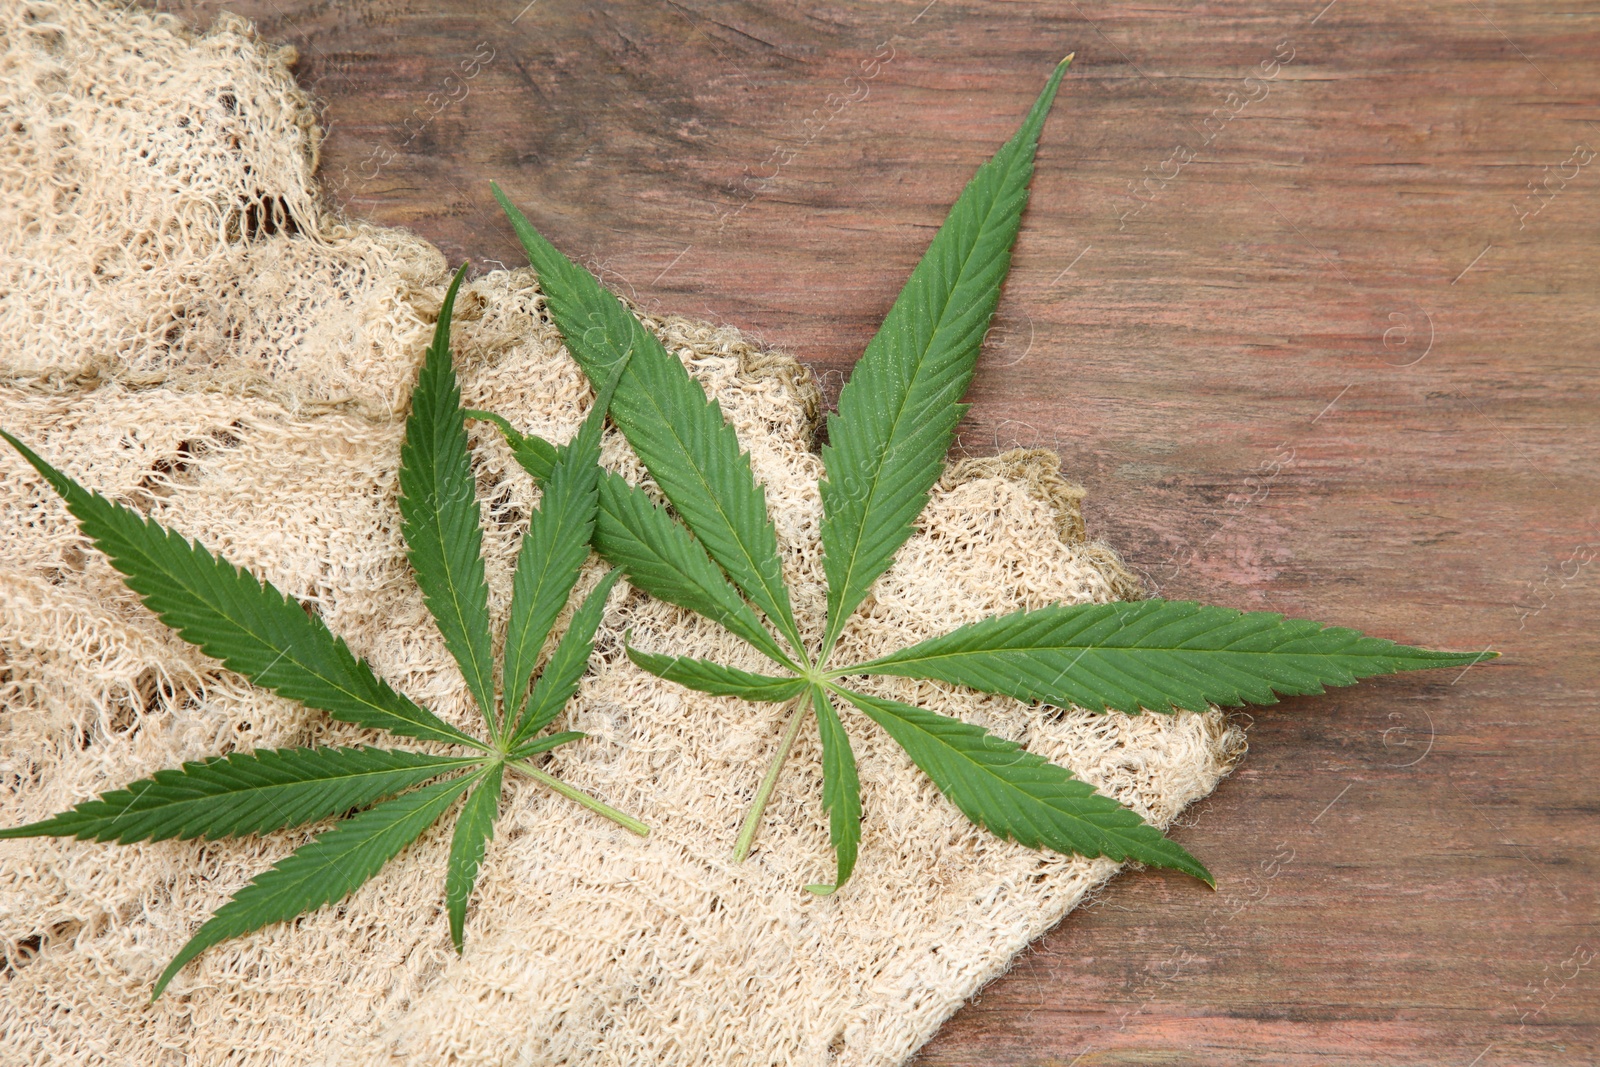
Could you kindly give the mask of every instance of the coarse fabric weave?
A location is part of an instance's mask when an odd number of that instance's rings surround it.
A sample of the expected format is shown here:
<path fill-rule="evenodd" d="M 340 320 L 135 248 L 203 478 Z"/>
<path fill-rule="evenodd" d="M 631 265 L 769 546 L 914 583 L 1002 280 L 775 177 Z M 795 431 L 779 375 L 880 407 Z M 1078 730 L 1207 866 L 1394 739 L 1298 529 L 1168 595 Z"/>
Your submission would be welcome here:
<path fill-rule="evenodd" d="M 621 585 L 612 593 L 589 675 L 559 726 L 590 734 L 550 757 L 551 771 L 652 825 L 644 841 L 525 780 L 511 779 L 468 917 L 465 955 L 452 951 L 442 899 L 448 836 L 435 829 L 344 902 L 210 949 L 150 1005 L 153 979 L 210 912 L 313 831 L 227 841 L 108 845 L 41 839 L 0 842 L 0 1057 L 6 1064 L 439 1064 L 706 1067 L 788 1064 L 878 1066 L 903 1062 L 954 1010 L 1119 868 L 1116 863 L 1031 851 L 971 826 L 877 727 L 846 709 L 865 794 L 861 863 L 846 889 L 822 899 L 802 887 L 832 874 L 815 731 L 801 735 L 750 861 L 733 864 L 732 841 L 779 733 L 782 708 L 696 694 L 635 669 L 623 653 L 624 630 L 643 648 L 759 668 L 755 655 L 711 625 Z M 224 16 L 203 35 L 136 9 L 63 0 L 0 6 L 0 423 L 89 487 L 134 506 L 267 578 L 321 615 L 398 688 L 469 731 L 478 715 L 407 568 L 394 496 L 405 409 L 448 275 L 442 254 L 416 236 L 345 219 L 321 199 L 315 180 L 319 128 L 289 72 L 293 52 L 264 47 L 245 22 Z M 31 469 L 0 450 L 0 757 L 6 825 L 33 820 L 162 768 L 240 748 L 381 740 L 259 691 L 186 645 L 143 608 Z M 1050 453 L 961 462 L 948 469 L 914 535 L 843 637 L 841 655 L 867 657 L 1009 609 L 1138 595 L 1110 549 L 1085 541 L 1077 499 Z M 1243 736 L 1218 713 L 1134 717 L 1041 707 L 912 680 L 882 679 L 869 688 L 980 723 L 1066 766 L 1162 826 L 1212 788 L 1243 751 Z M 758 350 L 732 329 L 648 316 L 648 323 L 722 404 L 766 489 L 802 628 L 819 634 L 825 599 L 820 559 L 816 387 L 794 360 Z M 465 400 L 558 442 L 574 434 L 593 395 L 561 344 L 532 273 L 520 270 L 479 277 L 460 298 L 455 338 Z M 493 432 L 473 424 L 493 615 L 503 628 L 515 550 L 537 492 Z M 638 480 L 644 475 L 620 438 L 608 433 L 604 462 Z M 579 592 L 602 573 L 592 559 Z"/>

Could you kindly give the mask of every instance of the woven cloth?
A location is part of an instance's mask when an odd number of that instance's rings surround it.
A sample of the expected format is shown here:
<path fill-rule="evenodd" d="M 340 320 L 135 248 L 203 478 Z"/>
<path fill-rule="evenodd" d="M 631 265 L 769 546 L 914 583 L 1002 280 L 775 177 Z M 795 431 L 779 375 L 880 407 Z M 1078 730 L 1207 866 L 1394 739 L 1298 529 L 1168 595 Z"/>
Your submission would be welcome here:
<path fill-rule="evenodd" d="M 802 889 L 832 872 L 815 732 L 800 737 L 750 860 L 732 863 L 733 838 L 780 731 L 781 708 L 692 693 L 632 667 L 621 642 L 759 668 L 749 652 L 713 626 L 620 584 L 612 594 L 588 676 L 560 725 L 590 735 L 551 756 L 551 771 L 652 825 L 643 841 L 525 780 L 510 780 L 457 957 L 442 904 L 448 837 L 436 827 L 344 902 L 211 948 L 152 1006 L 152 980 L 207 915 L 316 829 L 228 841 L 106 845 L 44 839 L 0 842 L 0 1059 L 14 1064 L 242 1064 L 885 1065 L 903 1062 L 947 1016 L 1118 869 L 1117 863 L 1028 850 L 973 827 L 867 719 L 844 710 L 859 761 L 866 814 L 856 877 L 829 899 Z M 201 36 L 166 16 L 66 0 L 0 6 L 0 423 L 83 483 L 152 515 L 301 599 L 398 688 L 469 731 L 477 715 L 406 565 L 394 496 L 404 410 L 447 278 L 444 257 L 417 236 L 347 220 L 321 199 L 315 179 L 319 130 L 289 71 L 293 51 L 265 47 L 245 22 L 225 16 Z M 0 767 L 7 825 L 35 819 L 175 763 L 253 747 L 381 741 L 258 690 L 184 643 L 143 608 L 33 472 L 8 450 L 0 454 Z M 1085 540 L 1076 490 L 1050 454 L 1031 451 L 949 467 L 914 535 L 844 636 L 841 654 L 868 657 L 999 611 L 1138 595 L 1112 551 Z M 1065 766 L 1162 826 L 1213 787 L 1243 751 L 1243 736 L 1218 713 L 1131 717 L 1035 706 L 929 683 L 884 679 L 872 689 L 980 723 Z M 722 406 L 765 485 L 802 627 L 816 634 L 822 614 L 815 384 L 793 359 L 759 350 L 730 328 L 644 316 Z M 593 397 L 553 326 L 532 273 L 521 270 L 480 276 L 459 300 L 455 338 L 465 400 L 557 442 L 574 434 Z M 493 615 L 503 627 L 514 554 L 537 493 L 498 439 L 475 424 L 473 435 Z M 623 441 L 607 435 L 604 462 L 641 480 Z M 579 592 L 601 575 L 592 560 Z"/>

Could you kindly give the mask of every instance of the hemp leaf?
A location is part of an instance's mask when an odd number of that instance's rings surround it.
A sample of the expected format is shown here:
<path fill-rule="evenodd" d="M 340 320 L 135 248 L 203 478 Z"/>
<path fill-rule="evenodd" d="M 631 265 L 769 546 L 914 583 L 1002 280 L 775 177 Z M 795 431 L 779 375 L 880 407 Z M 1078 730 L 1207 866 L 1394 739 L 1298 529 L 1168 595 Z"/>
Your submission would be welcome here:
<path fill-rule="evenodd" d="M 1134 714 L 1275 701 L 1275 694 L 1304 694 L 1390 672 L 1467 664 L 1490 655 L 1427 651 L 1279 615 L 1168 601 L 1054 606 L 987 619 L 869 662 L 836 666 L 831 658 L 846 624 L 909 537 L 940 474 L 1010 261 L 1032 174 L 1037 140 L 1071 55 L 1058 66 L 1017 132 L 968 183 L 856 367 L 828 421 L 821 534 L 827 589 L 826 627 L 809 642 L 793 616 L 762 488 L 717 404 L 623 304 L 543 238 L 497 188 L 493 188 L 528 253 L 569 351 L 595 383 L 626 357 L 611 409 L 615 421 L 671 505 L 673 515 L 616 475 L 602 475 L 594 546 L 641 590 L 716 621 L 770 658 L 781 674 L 763 675 L 697 659 L 628 648 L 633 663 L 657 676 L 711 694 L 794 706 L 737 841 L 735 858 L 746 858 L 782 766 L 806 720 L 816 718 L 822 746 L 823 794 L 836 861 L 834 881 L 807 888 L 830 894 L 849 879 L 857 858 L 862 810 L 857 769 L 839 706 L 853 708 L 884 729 L 962 813 L 999 836 L 1032 847 L 1174 868 L 1215 884 L 1204 866 L 1135 813 L 1060 767 L 960 719 L 854 690 L 844 679 L 876 674 L 935 680 L 1025 700 Z M 551 477 L 555 448 L 488 413 L 470 413 L 499 424 L 521 465 L 538 481 Z"/>
<path fill-rule="evenodd" d="M 151 997 L 156 999 L 184 964 L 214 944 L 338 901 L 367 881 L 465 796 L 448 857 L 445 895 L 453 944 L 461 952 L 466 908 L 498 814 L 504 773 L 509 767 L 643 836 L 649 828 L 542 770 L 532 757 L 586 735 L 567 731 L 538 736 L 561 712 L 585 671 L 615 569 L 581 603 L 536 682 L 533 669 L 587 557 L 599 496 L 599 442 L 617 376 L 611 372 L 575 439 L 551 450 L 544 494 L 518 552 L 503 669 L 504 689 L 497 703 L 478 504 L 449 342 L 450 320 L 464 265 L 448 289 L 412 400 L 399 475 L 402 530 L 423 596 L 485 719 L 488 741 L 463 733 L 391 688 L 316 616 L 263 580 L 145 517 L 82 487 L 2 430 L 2 435 L 60 494 L 81 527 L 151 610 L 189 642 L 265 689 L 356 725 L 471 750 L 465 757 L 366 747 L 283 748 L 231 754 L 163 770 L 40 822 L 0 831 L 0 838 L 55 836 L 123 843 L 267 833 L 341 817 L 326 830 L 247 884 L 200 928 L 159 977 Z"/>

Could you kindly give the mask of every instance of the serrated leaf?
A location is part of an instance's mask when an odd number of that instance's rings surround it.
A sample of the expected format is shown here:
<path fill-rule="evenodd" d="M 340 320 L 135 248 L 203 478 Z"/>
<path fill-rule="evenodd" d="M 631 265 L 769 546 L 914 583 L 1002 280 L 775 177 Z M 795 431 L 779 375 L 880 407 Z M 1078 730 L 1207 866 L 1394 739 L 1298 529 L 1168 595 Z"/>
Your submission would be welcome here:
<path fill-rule="evenodd" d="M 766 510 L 765 494 L 721 409 L 690 376 L 680 361 L 611 293 L 552 246 L 495 186 L 493 191 L 511 221 L 538 275 L 551 312 L 570 352 L 597 386 L 618 356 L 632 353 L 612 404 L 612 417 L 679 515 L 731 579 L 791 642 L 796 655 L 803 655 L 803 644 L 794 621 L 778 555 L 775 530 Z"/>
<path fill-rule="evenodd" d="M 490 422 L 500 430 L 518 463 L 524 468 L 541 488 L 552 471 L 559 456 L 559 450 L 557 446 L 535 435 L 521 433 L 504 417 L 492 412 L 475 409 L 466 409 L 465 415 L 469 418 Z"/>
<path fill-rule="evenodd" d="M 601 476 L 599 513 L 594 538 L 596 549 L 611 563 L 622 568 L 631 583 L 652 596 L 700 614 L 735 634 L 781 665 L 794 669 L 794 662 L 782 649 L 691 533 L 644 493 L 609 471 Z"/>
<path fill-rule="evenodd" d="M 572 443 L 559 451 L 519 551 L 506 641 L 504 674 L 506 718 L 509 734 L 520 728 L 527 690 L 536 662 L 551 629 L 566 603 L 588 553 L 597 513 L 600 440 L 606 414 L 621 367 L 617 367 L 606 386 L 600 390 L 590 412 Z"/>
<path fill-rule="evenodd" d="M 578 731 L 563 731 L 545 736 L 516 748 L 512 758 L 521 759 L 536 754 L 552 750 L 556 747 L 586 738 L 588 734 Z"/>
<path fill-rule="evenodd" d="M 465 913 L 498 815 L 503 777 L 503 764 L 495 763 L 486 769 L 464 805 L 455 827 L 447 869 L 446 888 L 446 901 L 452 941 L 458 954 L 462 953 Z"/>
<path fill-rule="evenodd" d="M 1052 607 L 988 618 L 840 673 L 879 673 L 940 680 L 1021 699 L 1095 710 L 1203 711 L 1210 705 L 1271 704 L 1277 696 L 1322 693 L 1324 685 L 1345 686 L 1361 678 L 1407 670 L 1469 665 L 1494 654 L 1438 652 L 1400 645 L 1351 630 L 1264 612 L 1250 612 L 1183 601 L 1151 600 Z"/>
<path fill-rule="evenodd" d="M 483 563 L 481 519 L 459 392 L 449 350 L 450 321 L 456 294 L 466 269 L 464 264 L 452 280 L 440 311 L 433 342 L 427 352 L 412 398 L 401 455 L 399 507 L 409 558 L 428 607 L 452 656 L 456 659 L 492 733 L 496 728 L 494 672 L 488 609 L 488 590 Z"/>
<path fill-rule="evenodd" d="M 786 678 L 763 675 L 691 657 L 662 655 L 641 650 L 629 645 L 626 650 L 630 660 L 642 669 L 662 678 L 708 694 L 723 696 L 734 696 L 757 702 L 782 702 L 799 694 L 807 686 L 804 679 L 793 677 Z"/>
<path fill-rule="evenodd" d="M 606 599 L 621 573 L 614 569 L 607 573 L 581 604 L 533 687 L 522 718 L 514 731 L 508 731 L 512 748 L 516 748 L 550 723 L 576 692 L 592 652 L 594 635 L 603 617 Z"/>
<path fill-rule="evenodd" d="M 949 800 L 972 821 L 998 835 L 1032 848 L 1048 847 L 1057 852 L 1138 862 L 1185 871 L 1214 886 L 1213 878 L 1199 862 L 1118 801 L 1102 795 L 1065 769 L 964 721 L 891 700 L 839 688 L 834 689 L 885 729 Z"/>
<path fill-rule="evenodd" d="M 821 735 L 823 770 L 823 803 L 830 820 L 830 840 L 836 855 L 836 879 L 832 885 L 821 884 L 808 886 L 809 890 L 820 895 L 829 895 L 845 884 L 853 873 L 860 839 L 862 812 L 858 771 L 850 742 L 828 692 L 819 686 L 811 686 L 811 694 Z"/>
<path fill-rule="evenodd" d="M 474 765 L 478 761 L 385 749 L 331 748 L 265 749 L 183 764 L 181 768 L 167 769 L 38 822 L 0 831 L 0 838 L 59 836 L 123 844 L 147 840 L 219 838 L 297 827 L 367 805 L 452 770 Z"/>
<path fill-rule="evenodd" d="M 449 725 L 390 688 L 321 621 L 272 586 L 132 510 L 81 487 L 4 431 L 0 433 L 61 495 L 83 531 L 109 559 L 148 608 L 187 641 L 264 688 L 345 721 L 412 737 L 483 748 L 482 743 Z"/>
<path fill-rule="evenodd" d="M 961 194 L 842 390 L 837 413 L 828 419 L 828 443 L 822 451 L 826 476 L 819 485 L 824 511 L 821 534 L 828 588 L 828 625 L 823 647 L 825 658 L 845 624 L 909 536 L 939 474 L 965 406 L 958 402 L 969 384 L 1005 278 L 1027 198 L 1038 135 L 1067 65 L 1062 61 L 1016 134 L 980 168 Z"/>
<path fill-rule="evenodd" d="M 342 899 L 371 878 L 381 867 L 430 827 L 481 774 L 473 774 L 427 786 L 391 799 L 341 822 L 304 845 L 246 885 L 211 917 L 181 950 L 158 979 L 151 1000 L 157 999 L 182 966 L 216 943 L 286 920 Z"/>
<path fill-rule="evenodd" d="M 653 597 L 698 613 L 734 633 L 780 664 L 794 669 L 794 664 L 692 534 L 650 499 L 649 495 L 614 473 L 603 471 L 600 477 L 600 504 L 593 546 L 609 563 L 621 568 L 631 583 Z M 472 416 L 485 419 L 500 428 L 520 465 L 540 486 L 550 474 L 559 450 L 541 437 L 522 434 L 501 416 L 476 411 Z"/>

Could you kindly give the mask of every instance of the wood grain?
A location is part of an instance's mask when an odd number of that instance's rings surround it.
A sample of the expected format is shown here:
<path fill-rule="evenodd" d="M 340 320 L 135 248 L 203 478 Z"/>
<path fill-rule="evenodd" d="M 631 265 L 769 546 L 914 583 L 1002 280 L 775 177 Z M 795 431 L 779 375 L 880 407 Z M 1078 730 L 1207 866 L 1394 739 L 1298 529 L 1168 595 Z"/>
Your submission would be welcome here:
<path fill-rule="evenodd" d="M 1149 871 L 1120 879 L 1031 950 L 920 1053 L 918 1064 L 1570 1065 L 1600 1058 L 1600 952 L 1595 785 L 1600 531 L 1600 398 L 1596 387 L 1600 197 L 1596 95 L 1600 8 L 1509 0 L 1185 4 L 932 1 L 856 4 L 527 0 L 247 0 L 229 5 L 302 53 L 297 74 L 325 108 L 324 180 L 350 213 L 419 231 L 455 260 L 520 261 L 486 186 L 495 177 L 550 236 L 646 305 L 730 322 L 810 362 L 834 393 L 965 179 L 1012 128 L 1057 58 L 1078 53 L 1044 138 L 1033 202 L 961 440 L 968 452 L 1047 445 L 1087 487 L 1090 532 L 1116 546 L 1162 594 L 1302 614 L 1432 646 L 1503 651 L 1496 665 L 1398 678 L 1256 711 L 1245 767 L 1187 816 L 1178 837 L 1218 875 L 1219 893 Z M 161 5 L 203 25 L 219 7 Z"/>

